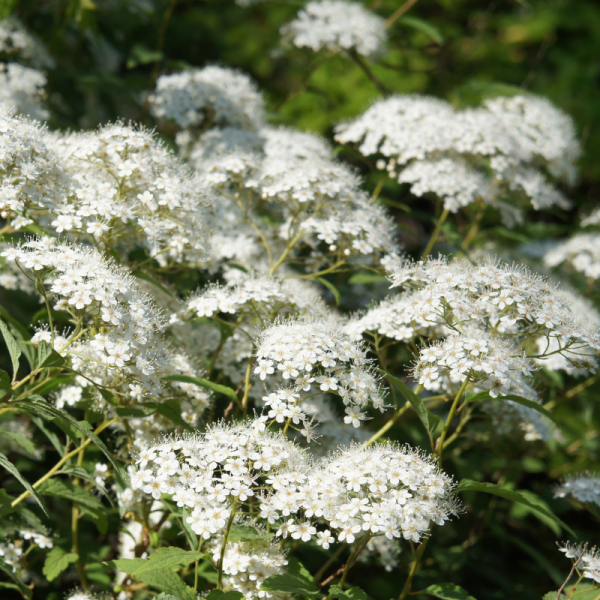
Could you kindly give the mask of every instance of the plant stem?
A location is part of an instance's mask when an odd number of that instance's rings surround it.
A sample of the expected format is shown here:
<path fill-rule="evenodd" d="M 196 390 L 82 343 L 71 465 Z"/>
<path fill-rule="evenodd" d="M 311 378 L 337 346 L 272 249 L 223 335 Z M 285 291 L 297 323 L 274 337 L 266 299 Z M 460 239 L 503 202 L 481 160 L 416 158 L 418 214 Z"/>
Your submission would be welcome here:
<path fill-rule="evenodd" d="M 444 209 L 441 215 L 436 224 L 435 228 L 427 245 L 421 257 L 422 260 L 426 259 L 429 255 L 435 244 L 439 236 L 442 226 L 446 220 L 449 214 L 449 209 Z"/>
<path fill-rule="evenodd" d="M 319 570 L 314 576 L 315 581 L 317 584 L 323 576 L 327 570 L 339 557 L 345 548 L 346 546 L 342 544 L 326 562 Z"/>
<path fill-rule="evenodd" d="M 366 546 L 369 540 L 372 536 L 371 532 L 368 532 L 366 536 L 359 542 L 347 561 L 345 568 L 339 583 L 339 587 L 343 588 L 345 581 L 350 570 L 355 563 L 359 555 Z"/>
<path fill-rule="evenodd" d="M 376 441 L 390 429 L 402 415 L 408 411 L 410 407 L 410 403 L 407 401 L 404 406 L 401 407 L 390 420 L 386 423 L 367 441 L 362 445 L 362 448 L 365 448 Z"/>
<path fill-rule="evenodd" d="M 388 28 L 397 20 L 403 16 L 410 8 L 416 4 L 418 0 L 407 0 L 404 4 L 397 9 L 385 22 L 385 27 Z"/>
<path fill-rule="evenodd" d="M 412 585 L 412 583 L 427 545 L 429 537 L 425 537 L 421 543 L 419 547 L 407 579 L 398 599 L 399 600 L 404 600 L 410 592 Z M 431 531 L 432 526 L 430 526 L 428 535 Z"/>
<path fill-rule="evenodd" d="M 71 529 L 72 535 L 72 552 L 77 555 L 76 566 L 80 582 L 85 591 L 89 591 L 89 585 L 84 571 L 79 553 L 78 525 L 79 519 L 79 515 L 78 502 L 74 502 L 72 509 L 72 525 Z M 85 451 L 84 440 L 82 440 L 79 449 L 79 454 L 77 462 L 77 466 L 81 468 Z M 79 485 L 79 480 L 76 476 L 73 481 L 73 485 Z"/>
<path fill-rule="evenodd" d="M 40 485 L 53 476 L 68 460 L 82 451 L 91 443 L 91 439 L 88 438 L 81 446 L 68 453 L 49 471 L 32 485 L 32 489 L 37 489 Z M 107 421 L 106 421 L 99 426 L 94 432 L 97 435 L 107 427 L 117 421 L 117 418 Z M 26 491 L 14 500 L 11 504 L 13 508 L 30 495 L 29 491 Z"/>
<path fill-rule="evenodd" d="M 454 399 L 443 430 L 438 441 L 438 448 L 437 452 L 438 456 L 438 465 L 441 467 L 444 444 L 448 432 L 453 418 L 455 414 L 460 400 L 466 388 L 471 381 L 467 378 L 463 383 L 456 396 Z"/>
<path fill-rule="evenodd" d="M 234 500 L 232 504 L 230 517 L 228 521 L 222 544 L 220 556 L 218 564 L 218 578 L 217 589 L 222 590 L 223 563 L 226 546 L 230 530 L 234 519 L 236 514 L 236 500 Z"/>
<path fill-rule="evenodd" d="M 198 583 L 198 578 L 199 560 L 195 561 L 195 574 L 194 591 L 197 591 Z M 204 538 L 200 537 L 197 549 L 197 551 L 200 551 L 203 544 Z"/>

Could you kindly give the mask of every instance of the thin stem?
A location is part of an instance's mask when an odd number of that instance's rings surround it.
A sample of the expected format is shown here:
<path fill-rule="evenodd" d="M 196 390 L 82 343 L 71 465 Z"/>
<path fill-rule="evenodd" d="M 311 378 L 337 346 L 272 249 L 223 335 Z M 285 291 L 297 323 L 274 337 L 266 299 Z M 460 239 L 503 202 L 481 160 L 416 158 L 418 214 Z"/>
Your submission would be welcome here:
<path fill-rule="evenodd" d="M 366 546 L 369 540 L 372 536 L 370 531 L 357 545 L 355 549 L 349 558 L 347 562 L 343 573 L 341 578 L 339 582 L 339 587 L 342 588 L 346 580 L 348 574 L 350 570 L 355 563 L 359 555 Z"/>
<path fill-rule="evenodd" d="M 218 566 L 218 578 L 217 589 L 222 590 L 223 564 L 224 556 L 227 542 L 231 527 L 236 514 L 236 500 L 234 500 L 231 509 L 231 514 L 227 524 L 226 530 L 224 536 L 219 559 Z"/>
<path fill-rule="evenodd" d="M 283 436 L 285 436 L 288 430 L 292 420 L 292 417 L 289 417 L 287 420 L 283 430 Z"/>
<path fill-rule="evenodd" d="M 339 557 L 342 553 L 346 547 L 343 543 L 326 562 L 319 570 L 314 576 L 315 583 L 318 583 L 323 576 L 327 570 Z"/>
<path fill-rule="evenodd" d="M 587 544 L 585 544 L 579 557 L 572 567 L 566 579 L 558 591 L 557 600 L 560 600 L 561 595 L 568 582 L 572 576 L 577 566 L 582 559 L 586 549 L 587 549 Z"/>
<path fill-rule="evenodd" d="M 365 448 L 375 442 L 391 428 L 402 415 L 408 411 L 410 407 L 410 403 L 407 401 L 404 406 L 400 408 L 390 420 L 386 423 L 367 441 L 362 445 L 362 448 Z"/>
<path fill-rule="evenodd" d="M 385 27 L 388 28 L 397 20 L 403 16 L 410 8 L 416 4 L 418 0 L 407 0 L 404 4 L 395 11 L 385 22 Z"/>
<path fill-rule="evenodd" d="M 195 574 L 194 587 L 194 591 L 197 591 L 198 585 L 198 578 L 199 572 L 198 574 L 199 566 L 199 560 L 195 561 Z M 204 537 L 200 537 L 197 549 L 198 553 L 200 551 L 204 541 Z"/>
<path fill-rule="evenodd" d="M 427 545 L 429 537 L 425 537 L 421 543 L 419 547 L 407 579 L 398 599 L 399 600 L 405 600 L 406 597 L 410 592 L 412 585 L 413 580 L 420 564 L 423 555 Z M 431 524 L 428 533 L 429 536 L 432 526 Z"/>
<path fill-rule="evenodd" d="M 479 227 L 481 221 L 484 213 L 484 208 L 481 208 L 476 215 L 470 228 L 465 237 L 461 246 L 461 250 L 466 251 L 477 234 Z"/>
<path fill-rule="evenodd" d="M 43 483 L 54 475 L 69 459 L 78 454 L 83 450 L 91 443 L 91 439 L 88 438 L 82 445 L 67 454 L 49 471 L 32 485 L 32 489 L 36 489 Z M 101 424 L 94 432 L 97 435 L 107 427 L 117 421 L 117 417 Z M 13 508 L 30 495 L 29 491 L 26 491 L 14 500 L 11 504 Z"/>
<path fill-rule="evenodd" d="M 269 276 L 272 276 L 280 265 L 282 264 L 287 257 L 289 253 L 296 243 L 299 241 L 303 234 L 302 230 L 290 241 L 281 255 L 275 264 L 271 268 L 269 272 Z"/>
<path fill-rule="evenodd" d="M 426 259 L 429 255 L 435 244 L 439 236 L 442 226 L 446 220 L 449 214 L 449 209 L 444 209 L 441 215 L 436 224 L 435 228 L 427 245 L 421 257 L 422 260 Z"/>
<path fill-rule="evenodd" d="M 248 398 L 250 387 L 250 379 L 251 371 L 254 361 L 252 355 L 248 364 L 245 379 L 244 394 L 242 400 L 242 410 L 244 418 L 248 417 L 247 416 L 248 408 Z M 254 354 L 254 348 L 253 351 Z"/>
<path fill-rule="evenodd" d="M 454 399 L 443 430 L 438 441 L 438 448 L 437 452 L 438 456 L 438 463 L 441 468 L 443 448 L 444 450 L 444 443 L 452 421 L 457 409 L 459 401 L 468 385 L 471 381 L 467 378 L 463 383 L 455 398 Z"/>
<path fill-rule="evenodd" d="M 78 531 L 79 515 L 78 502 L 74 502 L 72 509 L 72 525 L 71 529 L 72 535 L 72 553 L 77 554 L 76 567 L 81 584 L 86 591 L 89 591 L 89 586 L 81 560 L 79 553 L 79 546 Z M 82 440 L 80 444 L 80 450 L 76 466 L 81 467 L 83 463 L 83 459 L 85 452 L 84 440 Z M 74 477 L 73 484 L 77 486 L 79 485 L 79 479 Z"/>
<path fill-rule="evenodd" d="M 357 50 L 352 49 L 347 52 L 351 58 L 359 67 L 365 74 L 368 78 L 377 88 L 381 93 L 387 96 L 390 93 L 386 86 L 381 82 L 373 72 L 369 66 L 356 51 Z"/>

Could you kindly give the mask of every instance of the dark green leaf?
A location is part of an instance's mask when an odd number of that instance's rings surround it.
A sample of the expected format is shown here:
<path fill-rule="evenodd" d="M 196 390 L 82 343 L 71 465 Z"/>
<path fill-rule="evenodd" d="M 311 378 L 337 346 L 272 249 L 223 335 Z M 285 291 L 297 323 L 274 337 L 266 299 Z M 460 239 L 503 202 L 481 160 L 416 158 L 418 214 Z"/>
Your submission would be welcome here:
<path fill-rule="evenodd" d="M 153 414 L 156 412 L 156 408 L 146 407 L 118 407 L 114 410 L 118 416 L 123 417 L 143 418 Z"/>
<path fill-rule="evenodd" d="M 125 559 L 113 560 L 107 561 L 103 563 L 120 571 L 127 574 L 131 574 L 145 563 L 147 559 L 137 558 L 132 559 Z"/>
<path fill-rule="evenodd" d="M 113 508 L 115 508 L 114 502 L 108 493 L 104 486 L 100 485 L 96 482 L 95 477 L 83 468 L 72 465 L 64 465 L 61 470 L 56 473 L 59 474 L 65 474 L 73 476 L 82 479 L 91 483 L 102 492 L 102 493 L 108 500 Z"/>
<path fill-rule="evenodd" d="M 155 600 L 178 600 L 175 596 L 162 592 L 157 596 Z"/>
<path fill-rule="evenodd" d="M 27 453 L 31 454 L 35 454 L 35 445 L 25 436 L 19 433 L 4 429 L 0 427 L 0 437 L 10 440 L 24 449 Z"/>
<path fill-rule="evenodd" d="M 5 396 L 10 393 L 12 388 L 11 383 L 11 379 L 9 374 L 5 370 L 0 369 L 0 398 Z"/>
<path fill-rule="evenodd" d="M 42 418 L 35 415 L 30 414 L 29 417 L 31 420 L 46 436 L 61 456 L 64 452 L 64 446 L 59 438 L 60 437 L 51 430 L 47 428 Z"/>
<path fill-rule="evenodd" d="M 53 377 L 43 384 L 36 388 L 36 395 L 44 396 L 51 391 L 58 387 L 66 385 L 73 382 L 76 376 L 74 373 L 70 375 L 66 375 Z"/>
<path fill-rule="evenodd" d="M 307 580 L 288 574 L 281 575 L 274 575 L 267 578 L 261 585 L 261 590 L 285 593 L 290 593 L 304 595 L 315 595 L 319 592 L 314 584 L 311 585 Z"/>
<path fill-rule="evenodd" d="M 158 403 L 148 403 L 144 406 L 154 407 L 157 412 L 174 423 L 188 430 L 193 430 L 193 427 L 182 418 L 181 413 L 182 411 L 180 401 L 174 398 Z"/>
<path fill-rule="evenodd" d="M 397 388 L 402 395 L 412 406 L 430 435 L 432 438 L 435 434 L 441 421 L 440 418 L 429 411 L 425 406 L 421 398 L 411 390 L 399 379 L 380 369 L 377 371 L 388 378 Z"/>
<path fill-rule="evenodd" d="M 369 284 L 387 281 L 387 278 L 383 275 L 373 272 L 367 271 L 363 271 L 352 275 L 349 280 L 349 284 Z"/>
<path fill-rule="evenodd" d="M 7 494 L 6 490 L 0 488 L 0 517 L 6 516 L 15 510 L 11 505 L 14 498 L 13 498 Z"/>
<path fill-rule="evenodd" d="M 187 518 L 190 517 L 190 512 L 185 508 L 183 508 L 181 517 L 179 520 L 189 542 L 191 547 L 198 547 L 198 539 L 196 534 L 191 528 L 189 523 L 187 522 Z"/>
<path fill-rule="evenodd" d="M 4 321 L 0 320 L 0 331 L 1 331 L 9 352 L 11 358 L 13 369 L 13 381 L 17 380 L 16 379 L 19 367 L 19 359 L 21 355 L 21 350 L 19 345 L 8 328 L 8 327 Z"/>
<path fill-rule="evenodd" d="M 500 396 L 497 398 L 492 398 L 489 394 L 489 392 L 481 392 L 468 397 L 465 401 L 465 405 L 480 400 L 494 400 L 492 401 L 510 400 L 539 412 L 552 421 L 558 426 L 558 423 L 553 415 L 539 404 L 535 402 L 516 395 L 510 395 Z"/>
<path fill-rule="evenodd" d="M 175 572 L 168 568 L 164 568 L 146 572 L 133 576 L 137 580 L 147 583 L 161 591 L 172 595 L 181 600 L 196 600 L 196 594 L 194 590 L 186 585 L 179 576 Z"/>
<path fill-rule="evenodd" d="M 47 513 L 43 503 L 37 493 L 29 483 L 27 480 L 25 480 L 14 466 L 7 458 L 4 454 L 0 453 L 0 466 L 4 467 L 7 471 L 13 475 L 25 488 L 36 501 L 42 509 L 47 516 Z"/>
<path fill-rule="evenodd" d="M 260 540 L 273 539 L 273 533 L 261 533 L 251 526 L 241 525 L 232 525 L 228 538 L 228 541 L 234 542 L 247 541 Z"/>
<path fill-rule="evenodd" d="M 152 277 L 146 273 L 138 269 L 131 271 L 131 274 L 138 278 L 148 282 L 154 285 L 166 294 L 171 297 L 173 297 L 173 294 L 167 288 L 157 281 Z"/>
<path fill-rule="evenodd" d="M 13 572 L 13 568 L 5 562 L 1 556 L 0 558 L 0 571 L 4 572 L 9 578 L 13 580 L 18 587 L 21 592 L 26 598 L 31 599 L 33 594 L 32 590 L 26 586 L 22 580 L 17 574 Z"/>
<path fill-rule="evenodd" d="M 353 587 L 343 590 L 337 585 L 332 585 L 329 590 L 329 594 L 331 598 L 337 598 L 341 600 L 368 600 L 367 594 L 361 589 L 357 587 Z"/>
<path fill-rule="evenodd" d="M 207 596 L 207 600 L 242 600 L 244 597 L 242 593 L 233 590 L 225 592 L 221 590 L 211 590 Z"/>
<path fill-rule="evenodd" d="M 335 287 L 333 283 L 322 277 L 314 277 L 314 280 L 319 282 L 329 289 L 332 293 L 335 299 L 337 307 L 341 305 L 341 296 L 339 290 Z"/>
<path fill-rule="evenodd" d="M 52 581 L 62 572 L 67 569 L 70 564 L 78 560 L 78 555 L 74 553 L 68 553 L 60 547 L 54 547 L 48 554 L 45 561 L 43 569 L 43 573 L 46 577 L 48 581 Z"/>
<path fill-rule="evenodd" d="M 399 20 L 399 25 L 406 25 L 425 34 L 428 37 L 438 44 L 442 44 L 444 40 L 440 31 L 428 22 L 422 19 L 414 17 L 406 16 Z"/>
<path fill-rule="evenodd" d="M 467 593 L 464 589 L 457 585 L 450 583 L 445 583 L 441 584 L 437 584 L 427 587 L 422 593 L 431 595 L 444 600 L 475 600 L 475 598 Z"/>
<path fill-rule="evenodd" d="M 36 368 L 54 368 L 63 366 L 66 361 L 66 359 L 53 349 L 49 344 L 44 341 L 40 341 L 37 350 L 37 359 Z"/>
<path fill-rule="evenodd" d="M 196 551 L 187 551 L 178 547 L 168 547 L 164 548 L 160 548 L 147 559 L 137 565 L 134 571 L 129 570 L 128 573 L 135 576 L 152 571 L 163 569 L 171 569 L 178 566 L 182 566 L 210 556 L 204 553 Z M 109 564 L 121 562 L 119 561 L 112 561 Z M 130 569 L 132 565 L 124 565 Z M 115 565 L 121 570 L 121 566 Z"/>
<path fill-rule="evenodd" d="M 575 536 L 577 536 L 570 527 L 543 506 L 531 500 L 531 492 L 527 497 L 519 492 L 495 485 L 491 483 L 481 483 L 466 479 L 461 481 L 456 489 L 457 492 L 473 491 L 486 493 L 498 496 L 527 506 L 533 510 L 538 512 L 548 517 L 560 526 Z"/>
<path fill-rule="evenodd" d="M 226 386 L 220 385 L 205 379 L 182 375 L 171 375 L 160 378 L 165 381 L 175 381 L 185 383 L 189 383 L 215 391 L 231 398 L 231 399 L 238 400 L 235 390 Z"/>
<path fill-rule="evenodd" d="M 162 52 L 154 50 L 152 50 L 143 44 L 137 44 L 134 45 L 128 58 L 126 65 L 129 70 L 137 66 L 160 61 L 164 56 Z"/>

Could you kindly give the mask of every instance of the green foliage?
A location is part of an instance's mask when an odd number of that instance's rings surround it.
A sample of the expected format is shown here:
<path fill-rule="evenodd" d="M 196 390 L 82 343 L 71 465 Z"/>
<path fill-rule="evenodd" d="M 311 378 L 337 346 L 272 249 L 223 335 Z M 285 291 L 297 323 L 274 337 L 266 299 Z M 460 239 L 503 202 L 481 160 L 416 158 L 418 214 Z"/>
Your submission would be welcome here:
<path fill-rule="evenodd" d="M 221 385 L 205 379 L 182 375 L 172 375 L 161 378 L 165 381 L 176 381 L 186 383 L 191 383 L 211 390 L 224 395 L 234 400 L 238 400 L 235 390 L 226 386 Z"/>
<path fill-rule="evenodd" d="M 48 554 L 44 563 L 43 572 L 46 577 L 49 581 L 53 581 L 57 576 L 68 568 L 70 564 L 76 562 L 78 559 L 78 555 L 74 553 L 68 553 L 58 546 L 52 549 Z"/>
<path fill-rule="evenodd" d="M 438 584 L 430 586 L 421 592 L 444 600 L 475 600 L 475 598 L 467 593 L 464 589 L 457 585 L 449 583 L 442 584 Z"/>
<path fill-rule="evenodd" d="M 123 572 L 136 576 L 152 571 L 186 565 L 209 556 L 197 551 L 186 551 L 177 547 L 168 547 L 166 548 L 160 548 L 146 560 L 138 559 L 129 559 L 110 561 L 107 564 L 117 568 Z"/>

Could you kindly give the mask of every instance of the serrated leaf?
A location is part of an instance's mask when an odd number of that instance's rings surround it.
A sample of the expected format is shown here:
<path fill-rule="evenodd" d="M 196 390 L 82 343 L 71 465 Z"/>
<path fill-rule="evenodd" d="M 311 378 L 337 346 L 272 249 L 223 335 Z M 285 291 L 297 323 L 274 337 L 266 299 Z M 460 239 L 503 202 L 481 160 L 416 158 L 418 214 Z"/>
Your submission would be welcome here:
<path fill-rule="evenodd" d="M 94 476 L 84 469 L 84 468 L 72 465 L 66 465 L 61 468 L 62 469 L 56 473 L 59 474 L 65 474 L 74 476 L 89 482 L 93 484 L 96 488 L 100 490 L 110 503 L 113 508 L 115 508 L 114 502 L 103 485 L 99 485 Z"/>
<path fill-rule="evenodd" d="M 146 559 L 138 558 L 132 559 L 124 559 L 105 561 L 103 564 L 117 569 L 122 572 L 127 574 L 131 574 L 143 565 L 146 561 Z"/>
<path fill-rule="evenodd" d="M 570 527 L 551 512 L 539 504 L 535 503 L 519 492 L 495 485 L 491 483 L 482 483 L 464 479 L 459 484 L 456 489 L 457 492 L 472 491 L 487 493 L 501 497 L 524 505 L 548 517 L 553 521 L 576 537 L 576 535 Z"/>
<path fill-rule="evenodd" d="M 234 542 L 247 541 L 262 540 L 273 539 L 273 533 L 261 533 L 251 526 L 241 525 L 232 525 L 228 538 L 228 541 Z"/>
<path fill-rule="evenodd" d="M 196 592 L 184 583 L 180 577 L 175 572 L 168 568 L 164 568 L 146 572 L 138 575 L 132 575 L 136 580 L 144 582 L 161 591 L 174 596 L 180 600 L 196 600 Z"/>
<path fill-rule="evenodd" d="M 207 596 L 207 600 L 242 600 L 244 597 L 242 593 L 234 590 L 224 592 L 221 590 L 211 590 Z"/>
<path fill-rule="evenodd" d="M 160 569 L 172 568 L 185 565 L 198 560 L 209 557 L 208 554 L 197 551 L 189 551 L 176 547 L 167 547 L 165 548 L 160 548 L 154 553 L 150 555 L 148 559 L 135 570 L 131 575 L 137 575 Z"/>
<path fill-rule="evenodd" d="M 0 330 L 2 334 L 10 355 L 13 368 L 13 377 L 12 381 L 16 380 L 19 367 L 19 359 L 21 355 L 21 348 L 9 330 L 8 327 L 4 321 L 0 320 Z"/>
<path fill-rule="evenodd" d="M 420 593 L 432 595 L 443 600 L 476 600 L 475 598 L 459 586 L 451 583 L 445 583 L 441 584 L 431 585 Z"/>
<path fill-rule="evenodd" d="M 156 600 L 178 600 L 175 596 L 162 592 L 154 599 Z"/>
<path fill-rule="evenodd" d="M 238 399 L 234 389 L 221 385 L 205 379 L 182 375 L 170 375 L 160 378 L 165 381 L 175 381 L 185 383 L 190 383 L 220 393 L 237 401 Z"/>
<path fill-rule="evenodd" d="M 114 410 L 118 416 L 123 417 L 143 418 L 151 415 L 156 412 L 156 407 L 118 407 Z"/>
<path fill-rule="evenodd" d="M 0 466 L 4 467 L 7 471 L 13 475 L 25 488 L 36 501 L 45 514 L 48 516 L 45 507 L 37 493 L 26 479 L 22 477 L 22 476 L 16 468 L 7 458 L 4 454 L 0 453 Z"/>
<path fill-rule="evenodd" d="M 36 368 L 54 368 L 63 366 L 66 361 L 67 360 L 57 352 L 45 341 L 40 341 L 37 350 L 37 359 Z"/>
<path fill-rule="evenodd" d="M 368 600 L 367 594 L 361 589 L 357 587 L 353 587 L 343 590 L 337 585 L 332 585 L 329 590 L 329 594 L 331 598 L 338 598 L 341 600 Z"/>
<path fill-rule="evenodd" d="M 62 572 L 67 569 L 70 564 L 78 560 L 78 555 L 74 553 L 68 553 L 60 547 L 54 547 L 48 554 L 45 561 L 43 569 L 43 573 L 48 581 L 52 581 Z"/>
<path fill-rule="evenodd" d="M 335 299 L 337 307 L 341 305 L 341 296 L 339 290 L 335 286 L 335 285 L 326 279 L 322 277 L 314 277 L 313 279 L 319 282 L 329 289 L 332 293 Z"/>
<path fill-rule="evenodd" d="M 29 417 L 31 420 L 46 436 L 58 452 L 60 455 L 64 454 L 64 446 L 58 436 L 51 430 L 47 428 L 43 420 L 39 417 L 35 415 L 29 414 Z"/>
<path fill-rule="evenodd" d="M 34 454 L 36 449 L 34 443 L 25 436 L 19 433 L 1 428 L 0 429 L 0 437 L 10 440 L 22 448 L 30 454 Z"/>
<path fill-rule="evenodd" d="M 429 434 L 433 437 L 435 434 L 441 421 L 440 418 L 429 411 L 425 406 L 421 398 L 404 384 L 401 380 L 378 368 L 378 372 L 387 377 L 396 387 L 402 395 L 412 406 L 422 422 Z"/>
<path fill-rule="evenodd" d="M 499 396 L 496 398 L 492 398 L 488 392 L 481 392 L 470 396 L 468 396 L 464 403 L 467 404 L 481 400 L 488 400 L 486 399 L 497 401 L 506 400 L 510 400 L 524 406 L 539 412 L 552 421 L 556 425 L 558 426 L 556 419 L 549 411 L 545 409 L 539 404 L 535 402 L 519 396 L 510 394 L 511 395 Z"/>
<path fill-rule="evenodd" d="M 399 20 L 399 24 L 408 26 L 423 33 L 428 37 L 438 44 L 443 44 L 444 39 L 440 31 L 428 22 L 419 18 L 406 16 Z"/>

